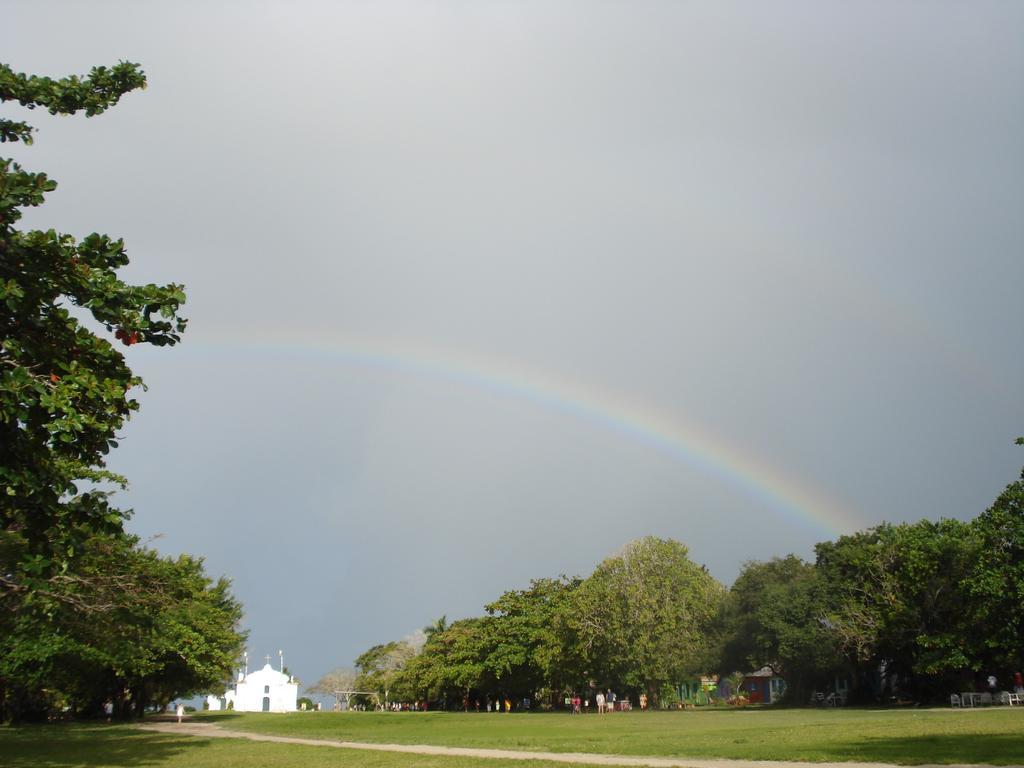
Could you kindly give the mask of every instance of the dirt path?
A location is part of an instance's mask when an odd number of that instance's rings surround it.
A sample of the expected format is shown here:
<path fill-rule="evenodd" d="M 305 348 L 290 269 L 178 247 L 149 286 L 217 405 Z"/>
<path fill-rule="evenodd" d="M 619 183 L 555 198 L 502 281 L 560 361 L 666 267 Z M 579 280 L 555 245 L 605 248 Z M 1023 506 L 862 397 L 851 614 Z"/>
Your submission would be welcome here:
<path fill-rule="evenodd" d="M 210 723 L 186 722 L 179 724 L 172 722 L 146 723 L 137 727 L 144 730 L 173 734 L 215 738 L 234 738 L 258 741 L 338 748 L 429 755 L 446 755 L 478 758 L 532 760 L 589 765 L 632 766 L 647 766 L 653 768 L 896 768 L 890 764 L 857 762 L 829 763 L 813 763 L 789 761 L 762 761 L 698 758 L 677 758 L 579 753 L 563 753 L 437 746 L 371 743 L 300 738 L 227 730 Z M 913 768 L 980 768 L 976 765 L 924 765 Z M 999 768 L 1024 768 L 1024 766 L 1002 766 Z"/>

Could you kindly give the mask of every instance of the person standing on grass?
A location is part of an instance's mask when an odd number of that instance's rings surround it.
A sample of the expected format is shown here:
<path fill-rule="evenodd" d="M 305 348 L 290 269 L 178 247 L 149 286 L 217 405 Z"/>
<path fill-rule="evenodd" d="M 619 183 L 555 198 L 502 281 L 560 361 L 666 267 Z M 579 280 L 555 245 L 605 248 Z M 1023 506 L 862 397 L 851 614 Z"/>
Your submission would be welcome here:
<path fill-rule="evenodd" d="M 639 702 L 641 711 L 646 711 L 648 701 L 646 693 L 642 692 L 639 697 Z"/>
<path fill-rule="evenodd" d="M 1024 693 L 1024 677 L 1020 671 L 1014 672 L 1014 689 L 1016 693 Z"/>
<path fill-rule="evenodd" d="M 601 692 L 596 693 L 596 704 L 598 713 L 601 714 L 605 713 L 605 695 Z"/>
<path fill-rule="evenodd" d="M 184 704 L 179 702 L 176 708 L 176 712 L 177 720 L 178 724 L 181 724 L 185 711 Z"/>

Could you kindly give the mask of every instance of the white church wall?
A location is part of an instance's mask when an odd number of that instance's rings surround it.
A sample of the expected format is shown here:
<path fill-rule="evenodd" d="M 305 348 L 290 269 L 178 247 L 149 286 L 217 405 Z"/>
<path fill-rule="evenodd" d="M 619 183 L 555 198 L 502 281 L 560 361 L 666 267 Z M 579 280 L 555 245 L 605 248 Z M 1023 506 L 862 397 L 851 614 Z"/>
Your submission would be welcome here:
<path fill-rule="evenodd" d="M 269 711 L 274 712 L 292 712 L 297 710 L 297 699 L 298 685 L 290 680 L 284 673 L 273 670 L 269 663 L 261 669 L 247 675 L 237 683 L 233 691 L 229 691 L 228 700 L 233 702 L 234 711 L 253 712 Z"/>

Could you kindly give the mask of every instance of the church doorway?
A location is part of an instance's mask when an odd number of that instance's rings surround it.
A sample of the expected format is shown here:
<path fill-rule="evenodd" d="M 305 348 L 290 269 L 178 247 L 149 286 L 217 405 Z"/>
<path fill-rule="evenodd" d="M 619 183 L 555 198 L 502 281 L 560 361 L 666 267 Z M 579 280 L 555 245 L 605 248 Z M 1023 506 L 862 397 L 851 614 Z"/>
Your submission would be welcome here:
<path fill-rule="evenodd" d="M 265 696 L 262 700 L 262 712 L 270 712 L 270 698 Z"/>

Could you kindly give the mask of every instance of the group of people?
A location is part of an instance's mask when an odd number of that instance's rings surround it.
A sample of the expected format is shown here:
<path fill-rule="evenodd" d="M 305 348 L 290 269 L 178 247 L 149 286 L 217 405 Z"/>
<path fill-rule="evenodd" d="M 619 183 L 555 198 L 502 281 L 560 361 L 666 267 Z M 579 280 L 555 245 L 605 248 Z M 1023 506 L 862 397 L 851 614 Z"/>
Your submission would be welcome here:
<path fill-rule="evenodd" d="M 412 701 L 414 702 L 386 702 L 378 707 L 378 711 L 408 712 L 409 711 L 428 711 L 428 706 L 426 702 Z"/>
<path fill-rule="evenodd" d="M 478 698 L 471 703 L 467 696 L 463 701 L 463 711 L 469 711 L 471 706 L 478 712 L 485 710 L 489 712 L 511 712 L 513 708 L 513 703 L 509 697 L 498 696 L 492 701 L 488 696 L 483 704 Z M 428 711 L 429 707 L 426 701 L 416 701 L 412 702 L 386 702 L 378 706 L 378 711 L 409 712 Z M 517 706 L 528 710 L 531 703 L 529 699 L 524 699 Z M 441 710 L 447 709 L 447 700 L 441 703 Z M 354 710 L 358 707 L 350 707 Z"/>
<path fill-rule="evenodd" d="M 511 712 L 514 706 L 521 710 L 530 710 L 532 701 L 528 698 L 524 698 L 515 705 L 508 696 L 496 695 L 493 701 L 489 696 L 485 698 L 484 703 L 478 698 L 471 703 L 468 696 L 463 699 L 463 711 L 468 712 L 472 706 L 476 712 L 486 711 L 487 712 L 503 712 L 507 713 Z"/>
<path fill-rule="evenodd" d="M 596 710 L 600 714 L 613 711 L 632 709 L 628 699 L 619 701 L 614 691 L 609 690 L 605 692 L 598 692 L 595 697 Z M 571 714 L 582 714 L 585 709 L 589 710 L 590 699 L 583 699 L 575 694 L 566 700 L 566 705 L 571 706 Z M 646 710 L 648 705 L 648 698 L 645 692 L 639 695 L 639 704 L 642 711 Z"/>
<path fill-rule="evenodd" d="M 1013 687 L 1015 693 L 1024 693 L 1024 677 L 1020 671 L 1016 671 L 1013 676 Z M 995 693 L 999 683 L 998 679 L 994 674 L 990 674 L 987 678 L 988 692 Z"/>
<path fill-rule="evenodd" d="M 599 691 L 595 697 L 595 702 L 598 714 L 603 714 L 610 710 L 611 711 L 615 710 L 616 695 L 614 692 L 610 691 L 603 693 Z"/>
<path fill-rule="evenodd" d="M 512 700 L 507 696 L 502 699 L 500 696 L 495 698 L 493 705 L 489 696 L 486 700 L 486 711 L 489 712 L 504 712 L 509 713 L 512 709 Z M 478 699 L 476 702 L 476 707 L 477 711 L 480 711 L 480 703 Z"/>

